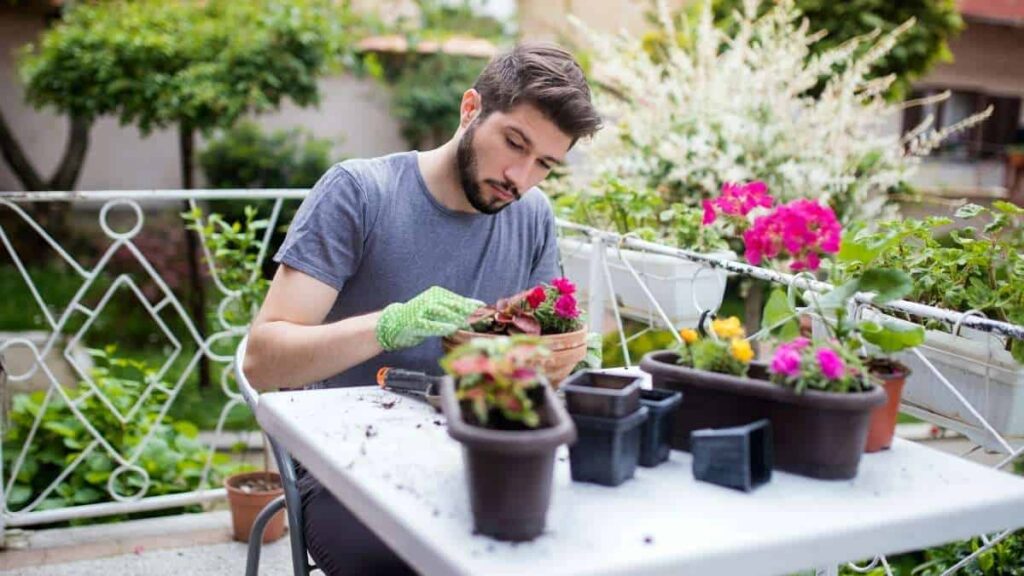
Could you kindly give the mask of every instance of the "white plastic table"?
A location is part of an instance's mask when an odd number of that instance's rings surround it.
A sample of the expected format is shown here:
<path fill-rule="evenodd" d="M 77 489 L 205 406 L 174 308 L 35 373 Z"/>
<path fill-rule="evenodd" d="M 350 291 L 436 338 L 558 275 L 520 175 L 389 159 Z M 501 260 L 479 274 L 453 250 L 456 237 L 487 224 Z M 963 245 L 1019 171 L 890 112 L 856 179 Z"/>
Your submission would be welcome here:
<path fill-rule="evenodd" d="M 771 482 L 749 494 L 693 480 L 690 454 L 673 451 L 669 461 L 654 469 L 637 468 L 635 478 L 616 488 L 571 482 L 566 448 L 559 452 L 546 531 L 532 543 L 510 544 L 473 534 L 460 445 L 448 437 L 443 416 L 419 401 L 368 387 L 263 394 L 256 411 L 260 424 L 364 522 L 420 572 L 427 575 L 552 575 L 615 574 L 774 575 L 931 546 L 970 536 L 1024 525 L 1024 480 L 898 438 L 890 451 L 863 456 L 858 477 L 850 481 L 818 481 L 776 471 Z"/>

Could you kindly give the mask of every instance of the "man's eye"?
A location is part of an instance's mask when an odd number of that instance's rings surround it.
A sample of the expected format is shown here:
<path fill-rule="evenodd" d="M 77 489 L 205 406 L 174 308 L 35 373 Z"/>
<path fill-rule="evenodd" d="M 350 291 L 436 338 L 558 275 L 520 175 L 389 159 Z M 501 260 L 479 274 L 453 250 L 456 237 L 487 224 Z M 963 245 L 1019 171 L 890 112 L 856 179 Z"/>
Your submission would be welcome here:
<path fill-rule="evenodd" d="M 506 138 L 506 140 L 509 146 L 516 150 L 523 150 L 523 147 L 510 139 Z"/>
<path fill-rule="evenodd" d="M 547 162 L 543 161 L 539 161 L 539 164 L 546 170 L 551 170 L 552 168 L 551 164 Z"/>

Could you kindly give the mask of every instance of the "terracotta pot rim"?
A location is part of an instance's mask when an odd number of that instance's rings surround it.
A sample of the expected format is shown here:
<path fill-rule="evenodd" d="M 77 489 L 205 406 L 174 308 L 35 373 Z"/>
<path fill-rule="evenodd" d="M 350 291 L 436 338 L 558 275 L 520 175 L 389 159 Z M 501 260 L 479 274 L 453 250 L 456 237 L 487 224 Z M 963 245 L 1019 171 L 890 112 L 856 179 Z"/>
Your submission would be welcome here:
<path fill-rule="evenodd" d="M 242 496 L 255 496 L 278 495 L 283 493 L 283 482 L 279 473 L 275 471 L 255 471 L 251 472 L 244 472 L 231 475 L 224 479 L 223 484 L 227 491 L 231 494 Z M 259 491 L 245 492 L 238 488 L 235 484 L 243 480 L 257 476 L 263 477 L 270 476 L 275 477 L 281 486 L 275 489 L 267 491 Z"/>
<path fill-rule="evenodd" d="M 544 344 L 552 351 L 560 351 L 586 347 L 586 335 L 589 327 L 585 326 L 582 328 L 572 332 L 556 334 L 543 334 L 538 336 L 542 343 L 556 341 L 560 343 L 565 342 L 571 342 L 580 337 L 580 342 L 569 345 L 557 345 Z M 459 330 L 450 336 L 443 339 L 453 343 L 460 340 L 467 340 L 478 337 L 487 338 L 494 338 L 507 336 L 500 334 L 479 333 L 468 330 Z"/>

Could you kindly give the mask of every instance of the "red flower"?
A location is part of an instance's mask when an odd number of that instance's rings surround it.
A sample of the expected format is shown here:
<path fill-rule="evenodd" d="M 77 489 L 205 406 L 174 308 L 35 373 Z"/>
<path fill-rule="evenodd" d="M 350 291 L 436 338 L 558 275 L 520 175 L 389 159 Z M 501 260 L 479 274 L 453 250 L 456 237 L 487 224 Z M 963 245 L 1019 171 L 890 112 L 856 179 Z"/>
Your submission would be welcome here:
<path fill-rule="evenodd" d="M 567 278 L 563 277 L 554 279 L 550 284 L 557 289 L 560 294 L 565 295 L 570 295 L 575 293 L 576 289 L 575 285 Z"/>
<path fill-rule="evenodd" d="M 546 299 L 546 294 L 544 288 L 541 286 L 537 286 L 526 297 L 528 303 L 530 307 L 535 309 L 541 305 Z"/>

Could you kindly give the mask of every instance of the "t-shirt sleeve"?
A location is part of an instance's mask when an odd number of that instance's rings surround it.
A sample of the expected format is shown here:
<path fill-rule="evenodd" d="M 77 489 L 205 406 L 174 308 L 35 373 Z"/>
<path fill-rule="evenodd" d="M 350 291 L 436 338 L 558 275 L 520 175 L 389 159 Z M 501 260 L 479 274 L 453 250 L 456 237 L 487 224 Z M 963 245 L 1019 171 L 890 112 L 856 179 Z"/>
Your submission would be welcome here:
<path fill-rule="evenodd" d="M 340 165 L 335 165 L 323 175 L 304 200 L 292 221 L 284 241 L 274 257 L 274 261 L 288 266 L 331 286 L 340 292 L 347 281 L 357 270 L 362 254 L 364 243 L 366 195 L 350 172 Z"/>
<path fill-rule="evenodd" d="M 542 282 L 548 282 L 561 276 L 558 250 L 556 222 L 549 202 L 546 196 L 541 193 L 543 200 L 542 204 L 537 247 L 530 276 L 530 285 L 534 286 Z"/>

